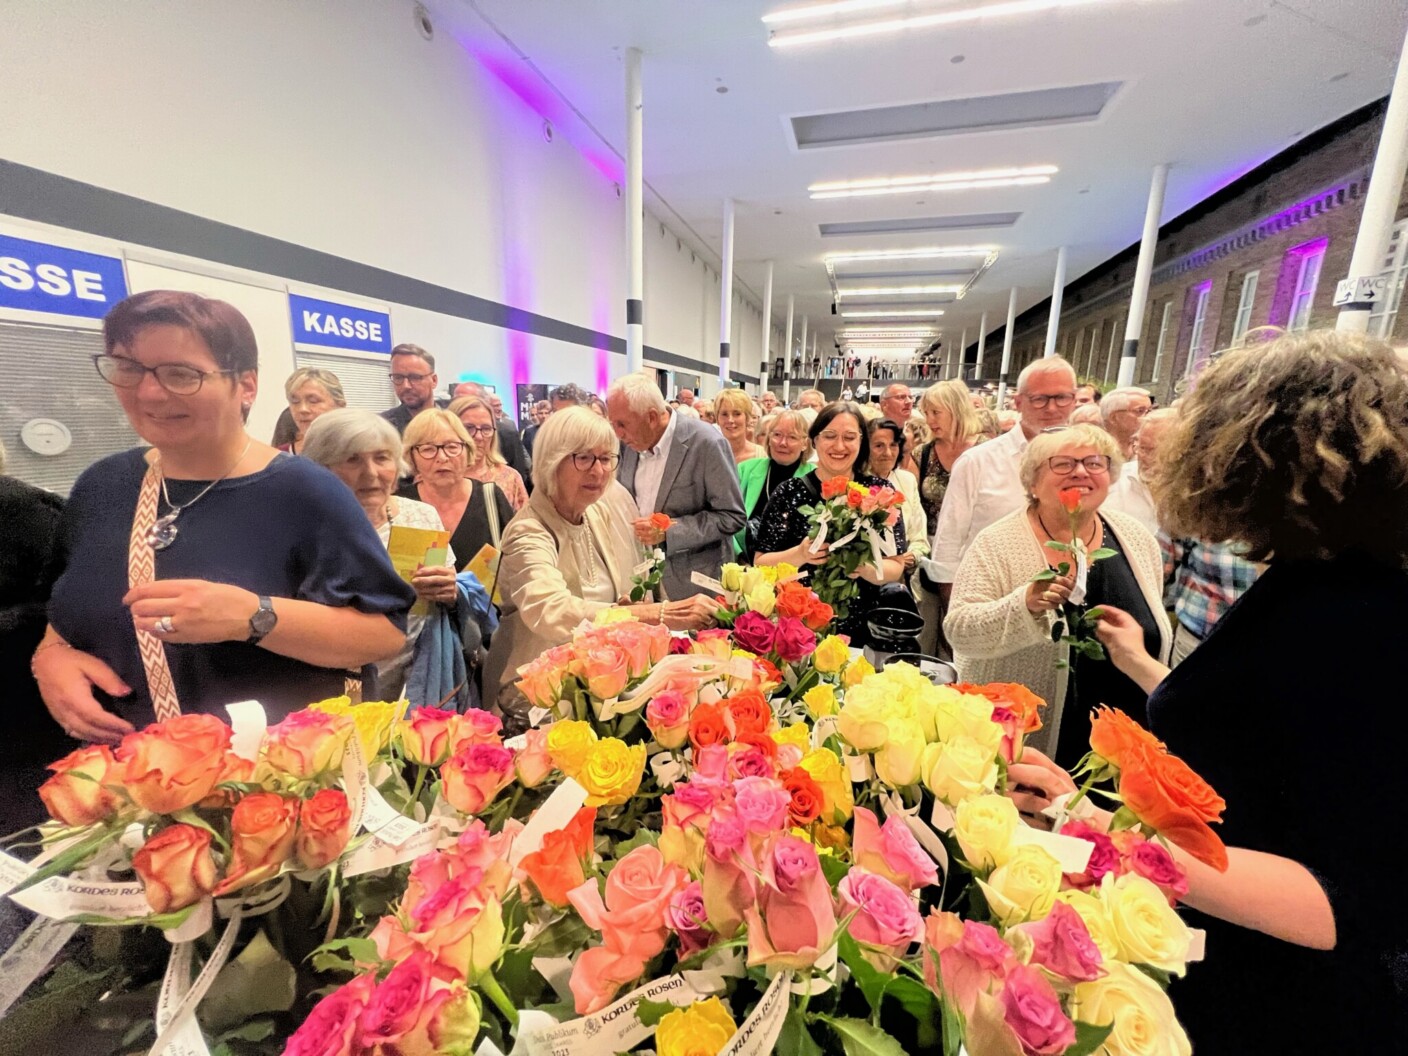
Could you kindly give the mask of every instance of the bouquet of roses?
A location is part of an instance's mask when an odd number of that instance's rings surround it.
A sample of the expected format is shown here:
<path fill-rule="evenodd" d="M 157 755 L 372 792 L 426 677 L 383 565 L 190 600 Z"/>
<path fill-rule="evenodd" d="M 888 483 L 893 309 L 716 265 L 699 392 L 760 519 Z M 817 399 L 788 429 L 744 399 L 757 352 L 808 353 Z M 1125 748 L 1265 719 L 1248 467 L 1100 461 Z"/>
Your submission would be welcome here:
<path fill-rule="evenodd" d="M 722 567 L 719 581 L 723 588 L 717 620 L 721 627 L 733 627 L 740 616 L 748 612 L 755 612 L 766 618 L 781 615 L 799 619 L 815 632 L 822 632 L 834 619 L 834 611 L 801 581 L 802 576 L 796 568 L 786 563 L 774 566 L 742 566 L 730 563 Z"/>
<path fill-rule="evenodd" d="M 859 587 L 852 575 L 865 563 L 871 563 L 879 572 L 884 556 L 894 556 L 896 549 L 893 528 L 899 522 L 904 496 L 889 486 L 865 486 L 841 477 L 833 477 L 821 485 L 821 500 L 818 504 L 800 507 L 798 512 L 807 517 L 813 547 L 829 546 L 828 559 L 812 572 L 811 583 L 819 598 L 833 607 L 836 618 L 844 620 L 849 614 L 849 602 L 858 595 Z"/>

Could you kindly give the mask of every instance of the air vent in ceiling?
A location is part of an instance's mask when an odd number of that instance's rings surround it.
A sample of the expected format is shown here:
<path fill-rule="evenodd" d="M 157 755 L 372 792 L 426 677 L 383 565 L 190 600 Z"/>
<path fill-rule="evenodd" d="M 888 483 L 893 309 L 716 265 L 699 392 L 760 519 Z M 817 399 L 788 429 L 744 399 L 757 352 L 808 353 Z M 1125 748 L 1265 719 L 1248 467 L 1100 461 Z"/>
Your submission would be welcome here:
<path fill-rule="evenodd" d="M 794 138 L 799 150 L 999 130 L 1008 130 L 1096 120 L 1121 86 L 1121 82 L 1103 82 L 1086 85 L 798 116 L 790 118 Z"/>
<path fill-rule="evenodd" d="M 1013 227 L 1022 214 L 1018 212 L 990 213 L 904 218 L 862 221 L 823 223 L 819 225 L 820 236 L 827 237 L 860 234 L 876 234 L 925 231 L 1009 227 Z"/>

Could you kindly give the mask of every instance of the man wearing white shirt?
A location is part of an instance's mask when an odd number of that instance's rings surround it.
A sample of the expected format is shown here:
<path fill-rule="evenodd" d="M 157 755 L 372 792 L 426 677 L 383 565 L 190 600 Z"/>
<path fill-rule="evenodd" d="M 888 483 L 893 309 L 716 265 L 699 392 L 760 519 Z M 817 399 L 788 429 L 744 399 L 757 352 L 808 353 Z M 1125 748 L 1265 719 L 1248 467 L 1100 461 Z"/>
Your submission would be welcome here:
<path fill-rule="evenodd" d="M 1125 464 L 1120 477 L 1112 486 L 1103 507 L 1125 513 L 1135 518 L 1157 537 L 1160 531 L 1156 506 L 1147 483 L 1149 468 L 1153 466 L 1162 436 L 1177 417 L 1177 411 L 1169 408 L 1149 412 L 1143 419 L 1132 443 L 1135 459 Z"/>
<path fill-rule="evenodd" d="M 924 566 L 929 577 L 937 582 L 946 607 L 960 561 L 979 531 L 1027 503 L 1019 477 L 1019 466 L 1029 440 L 1047 428 L 1065 426 L 1075 402 L 1076 374 L 1070 363 L 1058 356 L 1038 359 L 1020 373 L 1012 406 L 1021 413 L 1020 423 L 996 439 L 975 446 L 960 456 L 954 464 L 932 541 L 931 556 Z"/>

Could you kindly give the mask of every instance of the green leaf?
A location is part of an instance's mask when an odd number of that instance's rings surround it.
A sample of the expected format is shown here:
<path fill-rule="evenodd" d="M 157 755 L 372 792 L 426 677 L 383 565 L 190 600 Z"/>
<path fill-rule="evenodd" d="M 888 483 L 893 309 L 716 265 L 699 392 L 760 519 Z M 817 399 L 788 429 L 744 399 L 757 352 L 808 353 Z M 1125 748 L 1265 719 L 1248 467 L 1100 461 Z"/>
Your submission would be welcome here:
<path fill-rule="evenodd" d="M 287 1011 L 293 1006 L 296 990 L 296 970 L 273 946 L 261 928 L 240 954 L 221 969 L 201 1007 L 201 1021 L 214 1033 L 232 1028 L 262 1013 Z M 372 957 L 376 958 L 375 947 L 369 940 L 359 940 L 372 946 Z"/>
<path fill-rule="evenodd" d="M 1042 582 L 1048 582 L 1053 580 L 1058 576 L 1054 569 L 1047 568 L 1033 576 L 1031 582 L 1037 583 Z"/>
<path fill-rule="evenodd" d="M 1113 1021 L 1110 1025 L 1101 1026 L 1075 1021 L 1076 1035 L 1076 1040 L 1074 1044 L 1065 1050 L 1064 1056 L 1089 1056 L 1102 1046 L 1113 1030 Z"/>
<path fill-rule="evenodd" d="M 822 1056 L 823 1050 L 808 1031 L 803 1014 L 797 1008 L 789 1008 L 785 1016 L 776 1044 L 774 1052 L 780 1056 Z"/>
<path fill-rule="evenodd" d="M 642 1025 L 653 1029 L 667 1013 L 676 1010 L 676 1006 L 668 1002 L 662 1002 L 643 1000 L 636 1007 L 636 1015 Z"/>
<path fill-rule="evenodd" d="M 1172 983 L 1172 973 L 1145 963 L 1139 963 L 1134 966 L 1156 982 L 1166 992 Z"/>
<path fill-rule="evenodd" d="M 849 933 L 843 931 L 838 936 L 838 951 L 841 959 L 851 971 L 856 983 L 865 997 L 873 1014 L 879 1011 L 887 985 L 892 977 L 882 973 L 866 960 L 858 943 Z"/>
<path fill-rule="evenodd" d="M 889 1035 L 865 1021 L 848 1017 L 835 1017 L 819 1015 L 818 1019 L 830 1026 L 840 1038 L 846 1056 L 907 1056 L 897 1041 Z"/>
<path fill-rule="evenodd" d="M 828 854 L 822 854 L 818 856 L 823 873 L 829 885 L 834 888 L 849 871 L 849 865 L 834 855 Z"/>
<path fill-rule="evenodd" d="M 921 1029 L 927 1024 L 932 1026 L 940 1012 L 938 995 L 918 980 L 909 976 L 897 975 L 889 978 L 885 995 L 894 999 L 912 1016 L 919 1022 Z"/>
<path fill-rule="evenodd" d="M 1091 552 L 1088 556 L 1089 563 L 1118 555 L 1118 551 L 1114 549 L 1105 547 L 1101 547 Z"/>
<path fill-rule="evenodd" d="M 270 1019 L 256 1019 L 243 1024 L 223 1033 L 218 1040 L 222 1043 L 234 1040 L 253 1042 L 259 1042 L 267 1039 L 275 1033 L 275 1024 Z"/>
<path fill-rule="evenodd" d="M 375 943 L 370 938 L 360 938 L 350 937 L 330 941 L 320 946 L 308 956 L 315 972 L 342 971 L 354 974 L 359 972 L 358 963 L 369 964 L 380 964 L 381 959 Z M 344 951 L 348 956 L 339 956 Z"/>
<path fill-rule="evenodd" d="M 1058 571 L 1060 575 L 1065 576 L 1070 573 L 1071 567 L 1068 562 L 1062 561 L 1058 566 Z"/>

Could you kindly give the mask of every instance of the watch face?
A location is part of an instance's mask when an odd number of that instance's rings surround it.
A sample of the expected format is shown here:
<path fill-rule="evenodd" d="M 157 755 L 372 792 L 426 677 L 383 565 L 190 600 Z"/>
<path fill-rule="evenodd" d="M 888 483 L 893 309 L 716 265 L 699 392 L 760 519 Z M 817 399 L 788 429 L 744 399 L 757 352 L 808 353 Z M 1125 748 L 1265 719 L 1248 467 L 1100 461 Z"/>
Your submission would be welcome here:
<path fill-rule="evenodd" d="M 251 628 L 254 633 L 262 636 L 270 632 L 277 623 L 277 614 L 271 609 L 262 606 L 251 618 L 250 623 Z"/>

